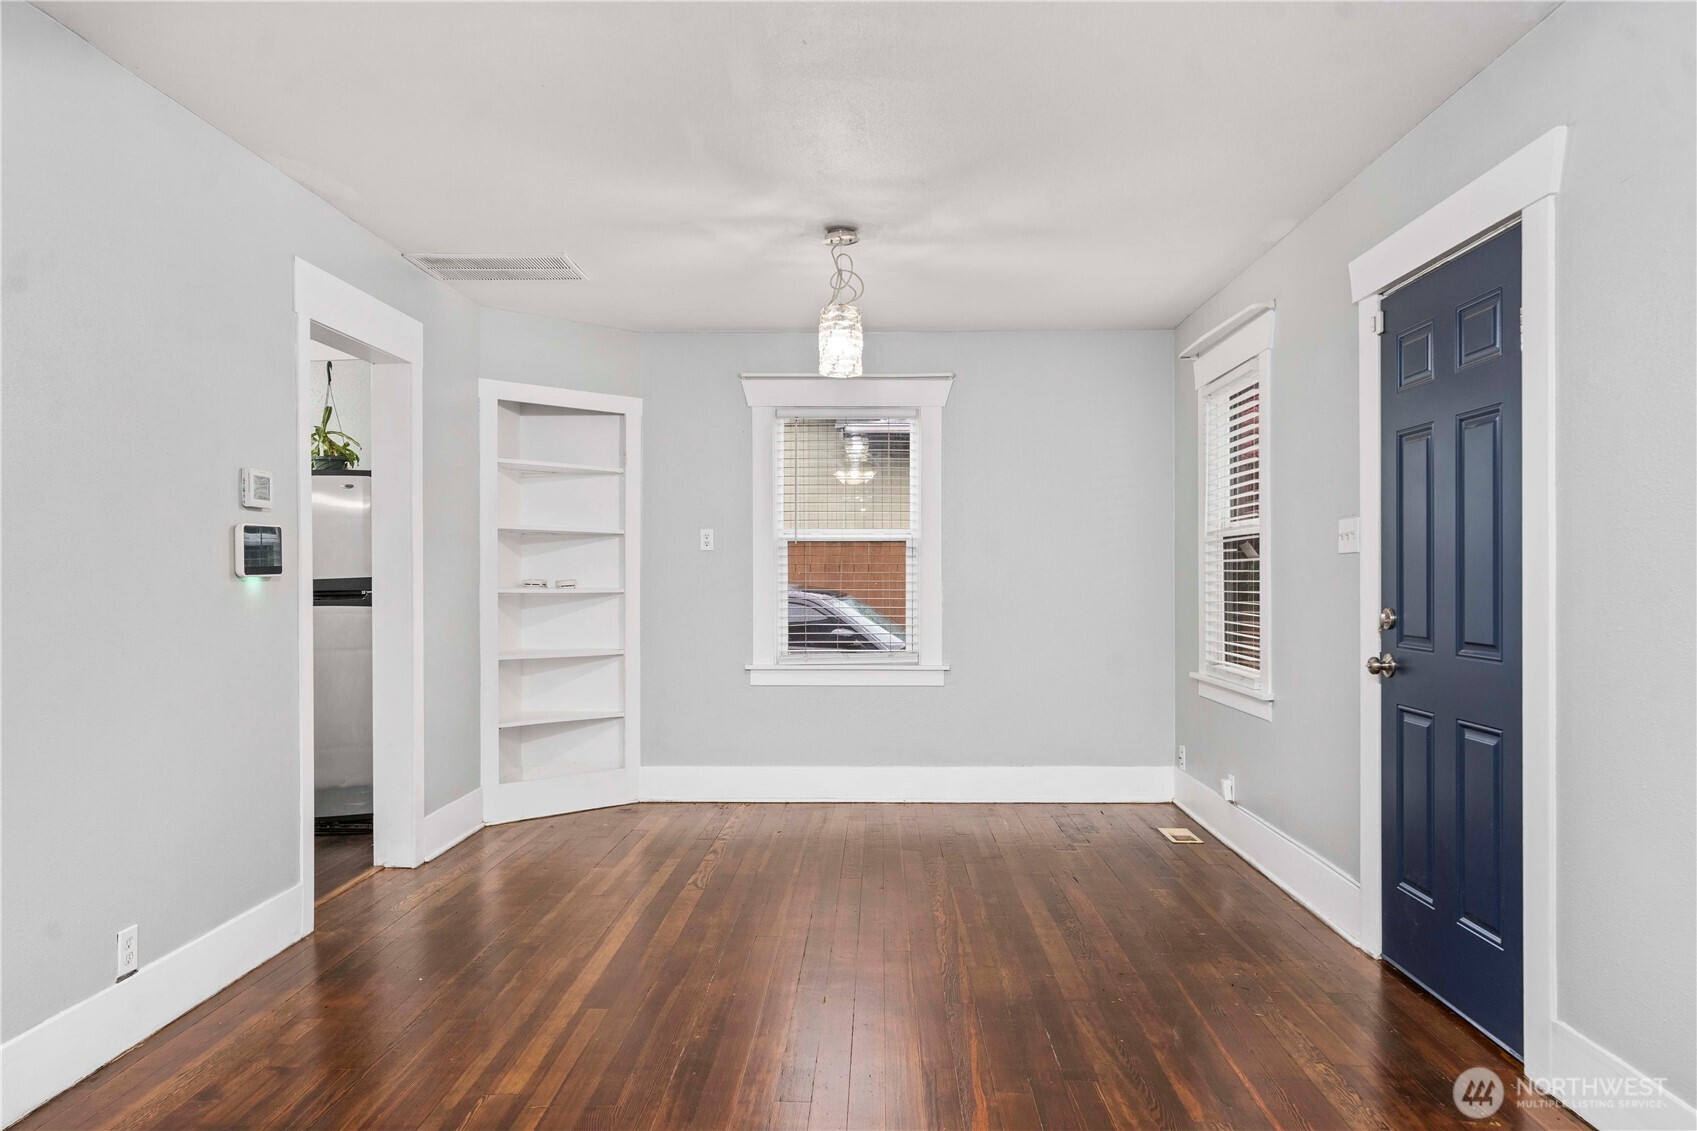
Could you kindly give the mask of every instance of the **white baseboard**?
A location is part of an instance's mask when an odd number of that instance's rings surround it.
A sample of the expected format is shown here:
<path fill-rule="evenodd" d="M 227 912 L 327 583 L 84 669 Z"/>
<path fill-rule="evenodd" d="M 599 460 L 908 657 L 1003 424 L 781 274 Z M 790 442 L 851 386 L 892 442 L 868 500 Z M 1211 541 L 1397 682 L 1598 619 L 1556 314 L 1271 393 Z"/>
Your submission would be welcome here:
<path fill-rule="evenodd" d="M 1111 766 L 953 767 L 931 766 L 714 766 L 646 765 L 641 768 L 640 795 L 644 801 L 747 801 L 970 802 L 1171 802 L 1174 770 L 1169 766 L 1139 767 Z"/>
<path fill-rule="evenodd" d="M 0 1045 L 0 1123 L 9 1125 L 146 1038 L 301 938 L 302 906 L 310 896 L 299 883 L 159 959 L 143 964 L 136 974 L 101 991 Z"/>
<path fill-rule="evenodd" d="M 471 792 L 429 813 L 424 817 L 421 836 L 421 863 L 433 859 L 484 827 L 482 788 L 474 788 Z"/>
<path fill-rule="evenodd" d="M 1688 1131 L 1697 1126 L 1697 1107 L 1662 1089 L 1663 1084 L 1638 1070 L 1559 1019 L 1551 1025 L 1550 1065 L 1527 1067 L 1538 1087 L 1561 1099 L 1563 1104 L 1601 1131 Z"/>
<path fill-rule="evenodd" d="M 1359 883 L 1328 861 L 1262 819 L 1223 798 L 1187 773 L 1175 773 L 1175 803 L 1222 842 L 1353 944 L 1360 947 L 1361 896 Z"/>

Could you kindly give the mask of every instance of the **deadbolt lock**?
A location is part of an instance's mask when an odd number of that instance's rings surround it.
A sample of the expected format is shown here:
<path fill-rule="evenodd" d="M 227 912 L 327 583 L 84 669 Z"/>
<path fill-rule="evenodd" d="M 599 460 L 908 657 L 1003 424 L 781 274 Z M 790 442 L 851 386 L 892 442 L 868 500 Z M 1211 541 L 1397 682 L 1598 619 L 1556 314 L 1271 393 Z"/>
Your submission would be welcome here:
<path fill-rule="evenodd" d="M 1388 631 L 1396 625 L 1397 621 L 1397 617 L 1394 610 L 1388 607 L 1381 610 L 1378 618 L 1378 622 L 1380 631 Z"/>

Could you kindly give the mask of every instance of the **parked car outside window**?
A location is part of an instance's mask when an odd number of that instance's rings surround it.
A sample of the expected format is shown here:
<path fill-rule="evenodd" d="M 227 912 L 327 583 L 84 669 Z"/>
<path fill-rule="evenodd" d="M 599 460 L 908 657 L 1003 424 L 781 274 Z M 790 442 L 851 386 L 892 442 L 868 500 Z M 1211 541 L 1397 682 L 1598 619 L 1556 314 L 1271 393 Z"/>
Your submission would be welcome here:
<path fill-rule="evenodd" d="M 823 590 L 791 589 L 788 594 L 788 648 L 792 652 L 843 651 L 904 651 L 906 642 L 899 628 L 887 618 L 859 599 L 842 593 Z"/>

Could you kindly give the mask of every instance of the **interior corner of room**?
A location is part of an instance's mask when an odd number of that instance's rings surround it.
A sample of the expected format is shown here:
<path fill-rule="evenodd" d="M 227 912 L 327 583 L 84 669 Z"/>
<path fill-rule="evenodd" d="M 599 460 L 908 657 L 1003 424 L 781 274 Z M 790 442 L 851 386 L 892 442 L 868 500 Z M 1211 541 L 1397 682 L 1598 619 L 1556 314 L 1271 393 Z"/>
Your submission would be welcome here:
<path fill-rule="evenodd" d="M 1697 4 L 1169 5 L 140 5 L 43 1 L 0 5 L 0 333 L 4 711 L 0 1123 L 10 1126 L 498 1125 L 1181 1126 L 1505 1125 L 1618 1130 L 1697 1126 L 1697 690 L 1669 637 L 1695 621 L 1697 363 Z"/>

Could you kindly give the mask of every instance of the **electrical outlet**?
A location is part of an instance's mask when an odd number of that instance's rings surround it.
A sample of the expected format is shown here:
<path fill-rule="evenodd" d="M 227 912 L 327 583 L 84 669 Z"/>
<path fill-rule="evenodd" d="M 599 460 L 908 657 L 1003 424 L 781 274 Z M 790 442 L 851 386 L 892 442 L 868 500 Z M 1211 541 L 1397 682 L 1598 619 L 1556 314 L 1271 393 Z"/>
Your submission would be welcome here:
<path fill-rule="evenodd" d="M 1186 768 L 1186 759 L 1187 755 L 1185 745 L 1179 745 L 1177 752 L 1177 762 L 1178 768 L 1182 770 Z"/>
<path fill-rule="evenodd" d="M 714 551 L 714 530 L 709 528 L 702 528 L 699 532 L 699 548 L 703 551 Z"/>
<path fill-rule="evenodd" d="M 139 967 L 138 952 L 138 925 L 130 925 L 117 933 L 117 963 L 116 980 L 120 981 L 137 972 Z"/>
<path fill-rule="evenodd" d="M 1235 775 L 1227 775 L 1221 779 L 1221 795 L 1223 799 L 1230 803 L 1236 803 L 1235 792 Z"/>

